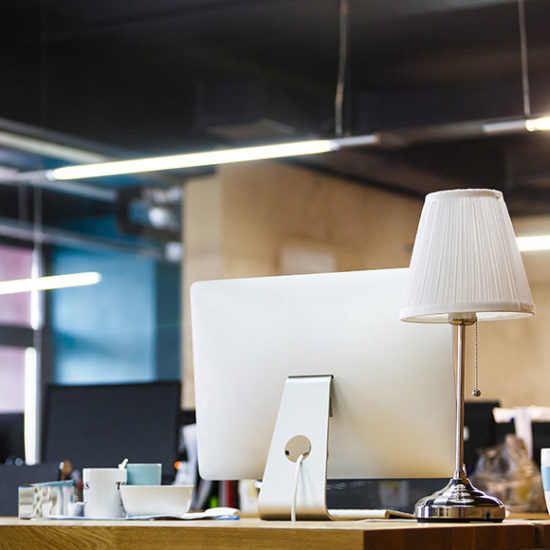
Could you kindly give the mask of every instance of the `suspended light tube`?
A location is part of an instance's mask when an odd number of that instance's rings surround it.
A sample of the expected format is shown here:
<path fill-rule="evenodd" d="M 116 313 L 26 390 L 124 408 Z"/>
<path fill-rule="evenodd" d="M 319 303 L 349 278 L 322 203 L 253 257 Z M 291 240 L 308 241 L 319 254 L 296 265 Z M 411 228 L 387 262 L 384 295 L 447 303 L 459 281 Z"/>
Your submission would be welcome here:
<path fill-rule="evenodd" d="M 482 127 L 484 133 L 489 134 L 504 134 L 520 132 L 526 130 L 531 132 L 538 131 L 546 131 L 550 130 L 550 116 L 543 116 L 545 117 L 531 118 L 520 118 L 502 121 L 484 123 Z"/>
<path fill-rule="evenodd" d="M 540 235 L 538 236 L 533 236 L 517 237 L 518 246 L 520 251 L 529 251 L 550 250 L 550 235 Z"/>
<path fill-rule="evenodd" d="M 530 119 L 525 121 L 525 126 L 527 130 L 532 132 L 535 131 L 550 131 L 550 116 L 538 117 L 540 118 Z"/>
<path fill-rule="evenodd" d="M 379 142 L 379 135 L 371 135 L 332 139 L 313 140 L 248 147 L 192 153 L 90 164 L 63 167 L 46 171 L 46 177 L 50 180 L 69 180 L 130 174 L 197 167 L 260 160 L 310 155 L 324 153 L 338 150 L 344 147 L 375 144 Z"/>
<path fill-rule="evenodd" d="M 73 287 L 98 284 L 101 280 L 101 274 L 97 272 L 84 272 L 70 274 L 51 276 L 23 279 L 0 281 L 0 295 L 34 291 L 35 290 L 46 290 Z"/>
<path fill-rule="evenodd" d="M 40 375 L 38 367 L 38 359 L 35 347 L 29 347 L 25 349 L 24 358 L 24 435 L 25 463 L 31 465 L 36 464 L 40 461 L 39 442 L 39 431 Z"/>
<path fill-rule="evenodd" d="M 482 131 L 486 134 L 502 134 L 515 133 L 525 131 L 526 127 L 526 120 L 522 118 L 517 118 L 519 119 L 505 120 L 506 121 L 489 122 L 482 125 Z"/>

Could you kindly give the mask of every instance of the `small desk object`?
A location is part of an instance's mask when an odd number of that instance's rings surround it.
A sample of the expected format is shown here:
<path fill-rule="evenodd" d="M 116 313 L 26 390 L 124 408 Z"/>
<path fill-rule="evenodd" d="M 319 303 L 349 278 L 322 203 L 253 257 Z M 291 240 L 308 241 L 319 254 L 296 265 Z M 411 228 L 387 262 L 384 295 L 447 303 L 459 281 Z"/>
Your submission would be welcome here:
<path fill-rule="evenodd" d="M 542 513 L 539 519 L 509 519 L 500 524 L 484 523 L 449 524 L 419 523 L 415 520 L 396 520 L 352 522 L 304 521 L 293 523 L 286 521 L 264 521 L 254 518 L 214 521 L 93 521 L 19 520 L 15 518 L 0 518 L 0 550 L 27 550 L 53 548 L 57 550 L 163 550 L 167 548 L 191 550 L 208 548 L 228 550 L 237 549 L 296 549 L 315 548 L 319 550 L 341 548 L 352 550 L 471 550 L 506 550 L 550 547 L 550 518 Z"/>

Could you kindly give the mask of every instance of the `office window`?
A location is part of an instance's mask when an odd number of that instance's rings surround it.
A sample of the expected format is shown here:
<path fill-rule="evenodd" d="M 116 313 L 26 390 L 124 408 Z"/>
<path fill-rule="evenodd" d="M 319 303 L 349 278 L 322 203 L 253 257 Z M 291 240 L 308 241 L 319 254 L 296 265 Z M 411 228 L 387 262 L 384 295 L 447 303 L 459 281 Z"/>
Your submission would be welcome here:
<path fill-rule="evenodd" d="M 26 248 L 4 245 L 0 245 L 0 281 L 29 278 L 31 277 L 32 263 L 32 250 Z M 14 325 L 26 327 L 31 327 L 31 293 L 25 292 L 23 293 L 0 295 L 0 325 Z"/>
<path fill-rule="evenodd" d="M 31 332 L 31 292 L 0 295 L 0 413 L 24 412 L 25 365 L 25 347 L 32 341 Z M 0 249 L 0 281 L 29 278 L 32 271 L 32 250 L 28 248 L 1 244 Z M 29 330 L 22 333 L 21 328 Z M 14 334 L 14 330 L 21 331 Z M 26 340 L 26 346 L 22 341 Z"/>
<path fill-rule="evenodd" d="M 0 346 L 0 414 L 4 413 L 23 412 L 24 408 L 24 387 L 25 365 L 25 349 L 20 347 L 4 346 Z"/>

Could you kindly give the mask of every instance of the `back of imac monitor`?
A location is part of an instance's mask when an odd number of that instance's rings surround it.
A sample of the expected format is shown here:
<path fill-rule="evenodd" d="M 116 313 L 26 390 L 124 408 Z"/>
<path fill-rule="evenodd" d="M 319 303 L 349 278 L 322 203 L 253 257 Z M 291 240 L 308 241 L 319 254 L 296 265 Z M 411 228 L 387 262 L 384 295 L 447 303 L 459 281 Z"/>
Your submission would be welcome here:
<path fill-rule="evenodd" d="M 328 478 L 375 478 L 450 477 L 454 469 L 455 445 L 455 385 L 452 358 L 452 334 L 450 325 L 415 324 L 400 322 L 399 311 L 407 269 L 380 270 L 198 282 L 192 286 L 191 300 L 199 463 L 200 475 L 206 479 L 262 479 L 264 469 L 284 385 L 288 376 L 333 374 L 333 414 L 329 426 Z"/>

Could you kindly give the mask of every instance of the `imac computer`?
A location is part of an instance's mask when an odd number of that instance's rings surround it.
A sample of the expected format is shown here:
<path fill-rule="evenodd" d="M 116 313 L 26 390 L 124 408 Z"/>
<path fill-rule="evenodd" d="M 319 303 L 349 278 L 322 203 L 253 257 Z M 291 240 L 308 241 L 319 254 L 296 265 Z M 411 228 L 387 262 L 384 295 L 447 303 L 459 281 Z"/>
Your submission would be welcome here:
<path fill-rule="evenodd" d="M 335 516 L 326 509 L 326 479 L 449 477 L 455 466 L 455 386 L 449 326 L 423 325 L 400 322 L 399 313 L 407 269 L 385 269 L 365 271 L 197 282 L 191 289 L 192 326 L 198 439 L 199 470 L 204 479 L 262 479 L 259 506 L 260 516 L 266 519 L 327 519 Z"/>

